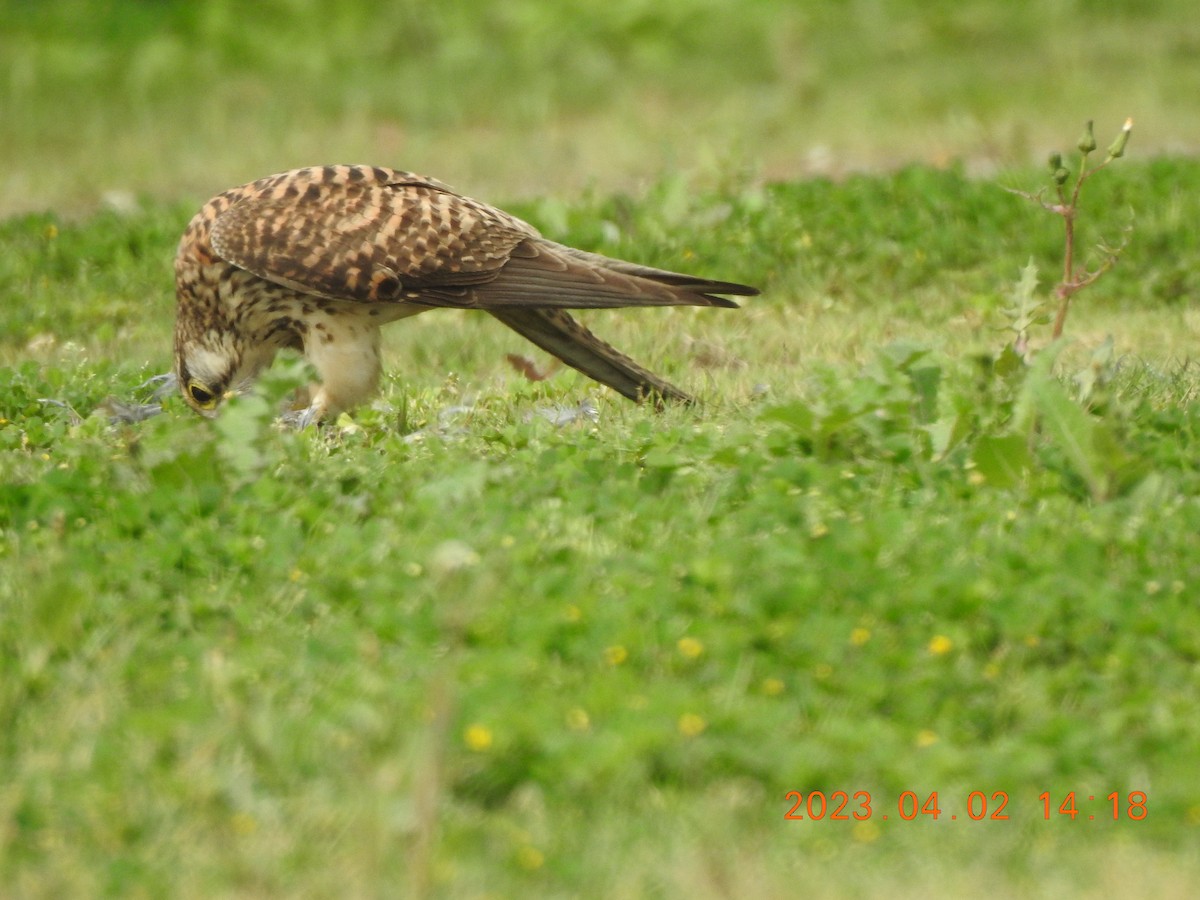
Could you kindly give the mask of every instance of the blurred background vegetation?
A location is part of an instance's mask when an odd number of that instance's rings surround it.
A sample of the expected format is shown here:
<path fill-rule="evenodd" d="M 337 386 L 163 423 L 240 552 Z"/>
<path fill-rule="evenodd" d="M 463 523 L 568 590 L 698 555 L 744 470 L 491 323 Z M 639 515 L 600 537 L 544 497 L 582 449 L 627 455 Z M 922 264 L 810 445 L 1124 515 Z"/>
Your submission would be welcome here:
<path fill-rule="evenodd" d="M 86 211 L 105 201 L 119 205 L 140 195 L 189 200 L 280 169 L 323 162 L 370 162 L 432 173 L 461 189 L 497 200 L 620 186 L 630 191 L 670 173 L 716 179 L 732 171 L 779 179 L 925 161 L 939 166 L 961 159 L 972 172 L 1036 160 L 1089 117 L 1105 135 L 1132 114 L 1139 151 L 1190 152 L 1200 145 L 1200 22 L 1192 0 L 613 0 L 531 0 L 428 2 L 165 0 L 0 0 L 0 215 L 31 210 Z"/>

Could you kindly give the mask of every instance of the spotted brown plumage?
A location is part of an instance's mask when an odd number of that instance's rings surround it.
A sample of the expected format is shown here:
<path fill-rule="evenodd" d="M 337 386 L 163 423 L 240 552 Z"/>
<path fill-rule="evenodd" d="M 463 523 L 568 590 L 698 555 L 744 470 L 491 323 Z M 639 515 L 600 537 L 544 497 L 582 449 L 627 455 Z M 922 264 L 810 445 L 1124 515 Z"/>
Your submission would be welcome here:
<path fill-rule="evenodd" d="M 689 395 L 634 363 L 574 320 L 566 309 L 682 305 L 735 307 L 723 294 L 750 296 L 759 292 L 747 285 L 709 280 L 604 257 L 545 240 L 532 226 L 500 210 L 457 193 L 437 181 L 406 172 L 367 166 L 325 166 L 283 172 L 224 192 L 206 203 L 186 228 L 176 255 L 177 317 L 175 336 L 175 371 L 186 401 L 196 409 L 211 414 L 228 392 L 245 388 L 285 346 L 302 351 L 321 377 L 303 421 L 330 416 L 363 402 L 376 390 L 380 374 L 379 329 L 382 324 L 440 307 L 483 310 L 573 367 L 629 398 L 691 402 Z"/>

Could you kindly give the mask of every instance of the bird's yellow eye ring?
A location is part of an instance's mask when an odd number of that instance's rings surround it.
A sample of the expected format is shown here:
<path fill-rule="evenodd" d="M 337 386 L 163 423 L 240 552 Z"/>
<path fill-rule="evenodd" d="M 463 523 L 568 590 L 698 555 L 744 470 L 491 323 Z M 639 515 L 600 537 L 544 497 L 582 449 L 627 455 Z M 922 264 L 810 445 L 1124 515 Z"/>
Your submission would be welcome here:
<path fill-rule="evenodd" d="M 207 410 L 213 409 L 217 406 L 218 398 L 217 394 L 195 379 L 188 381 L 187 390 L 189 395 L 192 400 L 200 409 Z"/>

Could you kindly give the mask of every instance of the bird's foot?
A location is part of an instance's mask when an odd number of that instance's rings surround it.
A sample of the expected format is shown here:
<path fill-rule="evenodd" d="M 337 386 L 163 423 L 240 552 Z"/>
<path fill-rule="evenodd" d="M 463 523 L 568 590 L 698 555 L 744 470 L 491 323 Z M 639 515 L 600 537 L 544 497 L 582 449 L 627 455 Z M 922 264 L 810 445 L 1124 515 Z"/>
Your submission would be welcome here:
<path fill-rule="evenodd" d="M 110 396 L 100 405 L 108 413 L 110 421 L 115 424 L 135 424 L 159 414 L 163 411 L 162 401 L 178 389 L 178 378 L 172 371 L 151 377 L 134 389 L 135 395 L 145 395 L 147 391 L 151 391 L 146 402 L 126 401 Z"/>
<path fill-rule="evenodd" d="M 178 390 L 178 378 L 174 372 L 167 372 L 149 378 L 136 388 L 136 392 L 143 392 L 150 388 L 154 388 L 149 399 L 153 402 L 159 402 Z"/>
<path fill-rule="evenodd" d="M 285 411 L 278 420 L 285 426 L 298 431 L 303 430 L 320 422 L 323 416 L 323 410 L 316 406 L 311 405 L 302 409 Z"/>
<path fill-rule="evenodd" d="M 539 407 L 535 411 L 538 415 L 552 423 L 556 427 L 562 427 L 583 420 L 589 421 L 594 423 L 599 421 L 599 409 L 589 400 L 585 399 L 576 405 L 562 405 L 558 404 L 548 407 Z"/>

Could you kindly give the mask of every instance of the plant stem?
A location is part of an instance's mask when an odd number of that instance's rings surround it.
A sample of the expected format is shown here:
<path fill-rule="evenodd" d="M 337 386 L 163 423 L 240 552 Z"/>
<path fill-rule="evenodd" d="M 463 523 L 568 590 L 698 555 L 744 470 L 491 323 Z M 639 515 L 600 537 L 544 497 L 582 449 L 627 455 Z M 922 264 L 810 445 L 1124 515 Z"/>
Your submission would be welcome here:
<path fill-rule="evenodd" d="M 1066 201 L 1062 187 L 1057 187 L 1060 201 L 1058 212 L 1063 218 L 1065 234 L 1064 268 L 1062 280 L 1055 291 L 1060 302 L 1053 326 L 1052 339 L 1057 339 L 1062 335 L 1072 293 L 1074 253 L 1074 220 L 1079 189 L 1086 175 L 1082 169 L 1073 191 L 1070 203 Z"/>

